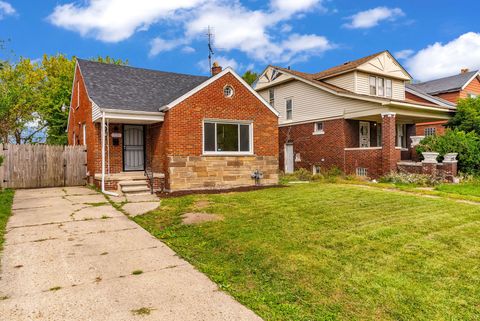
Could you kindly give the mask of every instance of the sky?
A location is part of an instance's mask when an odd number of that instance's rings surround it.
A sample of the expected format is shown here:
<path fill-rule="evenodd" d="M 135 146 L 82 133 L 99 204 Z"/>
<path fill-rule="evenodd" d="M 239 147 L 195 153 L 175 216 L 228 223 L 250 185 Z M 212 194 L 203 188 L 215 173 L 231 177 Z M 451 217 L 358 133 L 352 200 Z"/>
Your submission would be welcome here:
<path fill-rule="evenodd" d="M 131 66 L 206 76 L 209 72 L 207 40 L 206 34 L 209 25 L 214 35 L 214 59 L 224 67 L 229 66 L 242 73 L 248 70 L 260 72 L 269 64 L 287 67 L 305 72 L 315 72 L 380 51 L 389 50 L 418 82 L 460 73 L 461 68 L 480 69 L 480 25 L 478 21 L 480 10 L 480 0 L 405 0 L 401 1 L 371 0 L 272 0 L 268 1 L 248 0 L 62 0 L 0 0 L 0 39 L 8 40 L 0 54 L 0 58 L 15 60 L 22 56 L 37 60 L 45 54 L 51 55 L 61 53 L 86 59 L 99 56 L 108 56 L 127 60 Z"/>

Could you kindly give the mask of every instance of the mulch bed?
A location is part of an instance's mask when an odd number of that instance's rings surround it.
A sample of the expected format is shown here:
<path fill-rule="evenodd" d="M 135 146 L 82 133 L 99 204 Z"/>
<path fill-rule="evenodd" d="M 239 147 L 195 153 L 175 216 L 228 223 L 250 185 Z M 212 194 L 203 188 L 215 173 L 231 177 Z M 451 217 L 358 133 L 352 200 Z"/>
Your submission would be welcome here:
<path fill-rule="evenodd" d="M 281 185 L 274 185 L 270 186 L 250 186 L 242 187 L 227 189 L 216 189 L 194 190 L 178 191 L 167 193 L 169 192 L 157 192 L 156 195 L 161 198 L 168 198 L 179 197 L 188 195 L 201 194 L 221 194 L 235 192 L 244 192 L 253 191 L 272 188 L 286 188 L 289 186 Z"/>

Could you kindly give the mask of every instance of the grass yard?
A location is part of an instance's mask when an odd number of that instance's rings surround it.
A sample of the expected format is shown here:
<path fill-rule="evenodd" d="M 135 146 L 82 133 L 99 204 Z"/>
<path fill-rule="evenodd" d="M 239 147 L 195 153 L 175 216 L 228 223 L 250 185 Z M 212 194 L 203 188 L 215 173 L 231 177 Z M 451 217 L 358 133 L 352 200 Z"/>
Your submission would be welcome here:
<path fill-rule="evenodd" d="M 476 181 L 471 183 L 453 184 L 443 184 L 436 187 L 435 189 L 442 192 L 469 196 L 480 197 L 480 181 Z"/>
<path fill-rule="evenodd" d="M 250 192 L 213 195 L 195 195 L 162 200 L 161 209 L 134 219 L 141 225 L 162 240 L 236 298 L 267 320 L 480 320 L 480 206 L 458 203 L 451 200 L 428 198 L 354 186 L 319 183 L 312 183 Z M 180 215 L 194 210 L 221 215 L 225 220 L 192 226 L 182 225 Z"/>
<path fill-rule="evenodd" d="M 14 191 L 9 189 L 1 190 L 0 188 L 0 251 L 1 251 L 3 247 L 4 237 L 5 230 L 8 219 L 9 218 L 11 214 L 11 210 L 13 199 Z"/>

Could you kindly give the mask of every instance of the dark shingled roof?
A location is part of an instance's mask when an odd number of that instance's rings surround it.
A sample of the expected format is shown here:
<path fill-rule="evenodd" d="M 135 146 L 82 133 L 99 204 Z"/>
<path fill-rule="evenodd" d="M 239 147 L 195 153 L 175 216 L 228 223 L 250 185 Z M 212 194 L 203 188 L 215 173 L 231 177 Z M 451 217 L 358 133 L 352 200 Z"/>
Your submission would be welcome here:
<path fill-rule="evenodd" d="M 158 112 L 159 108 L 173 101 L 191 90 L 207 80 L 208 77 L 165 72 L 112 64 L 102 63 L 79 59 L 77 60 L 90 98 L 101 108 L 139 111 L 154 112 Z"/>
<path fill-rule="evenodd" d="M 443 78 L 433 80 L 421 83 L 413 84 L 411 85 L 418 89 L 431 95 L 449 92 L 458 91 L 479 71 L 471 71 Z"/>

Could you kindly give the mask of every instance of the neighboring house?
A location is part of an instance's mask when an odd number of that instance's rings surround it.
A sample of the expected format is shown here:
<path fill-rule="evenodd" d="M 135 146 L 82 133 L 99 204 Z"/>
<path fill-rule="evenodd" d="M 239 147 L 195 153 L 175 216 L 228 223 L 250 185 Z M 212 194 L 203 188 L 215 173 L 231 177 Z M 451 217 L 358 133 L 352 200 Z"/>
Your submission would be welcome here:
<path fill-rule="evenodd" d="M 405 97 L 405 84 L 413 79 L 408 73 L 392 56 L 388 51 L 384 51 L 316 73 L 306 73 L 268 65 L 257 80 L 253 87 L 280 112 L 279 127 L 279 151 L 280 167 L 287 173 L 299 168 L 305 168 L 315 173 L 335 166 L 347 173 L 373 177 L 377 177 L 396 170 L 398 161 L 411 159 L 413 153 L 410 137 L 415 134 L 415 124 L 430 121 L 448 120 L 454 111 L 454 105 L 441 106 L 430 102 L 417 102 Z"/>
<path fill-rule="evenodd" d="M 480 96 L 480 75 L 479 71 L 470 71 L 467 69 L 462 69 L 460 74 L 433 80 L 421 83 L 412 84 L 408 84 L 406 88 L 406 98 L 420 102 L 429 102 L 437 104 L 441 106 L 455 106 L 460 98 L 474 98 Z M 445 130 L 445 121 L 433 122 L 417 124 L 416 131 L 416 135 L 421 136 L 426 136 L 438 134 L 443 134 Z"/>
<path fill-rule="evenodd" d="M 150 70 L 88 61 L 78 59 L 76 65 L 68 128 L 68 144 L 84 144 L 87 149 L 87 165 L 89 182 L 105 190 L 132 192 L 142 192 L 148 189 L 144 171 L 153 172 L 153 184 L 157 189 L 163 179 L 166 190 L 172 191 L 181 190 L 229 188 L 257 184 L 278 184 L 278 113 L 249 86 L 230 67 L 224 70 L 216 64 L 212 69 L 214 76 L 206 77 Z M 251 176 L 257 170 L 263 174 L 263 178 L 256 180 Z"/>

